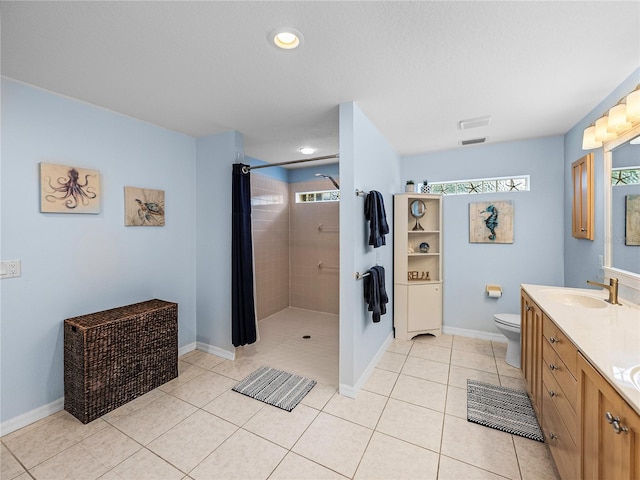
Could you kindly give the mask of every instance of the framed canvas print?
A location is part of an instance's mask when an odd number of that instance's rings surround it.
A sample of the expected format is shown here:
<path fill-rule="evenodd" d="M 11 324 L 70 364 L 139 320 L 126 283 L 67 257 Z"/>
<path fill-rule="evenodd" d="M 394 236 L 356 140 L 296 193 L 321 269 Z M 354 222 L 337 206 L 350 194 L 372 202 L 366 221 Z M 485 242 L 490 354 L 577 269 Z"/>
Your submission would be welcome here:
<path fill-rule="evenodd" d="M 164 190 L 158 190 L 124 186 L 125 202 L 125 226 L 165 226 L 165 194 Z"/>
<path fill-rule="evenodd" d="M 640 195 L 626 195 L 625 227 L 625 245 L 630 246 L 640 246 Z"/>
<path fill-rule="evenodd" d="M 40 163 L 40 172 L 41 200 L 40 211 L 44 213 L 84 213 L 95 214 L 100 213 L 100 176 L 99 171 L 76 167 L 44 163 Z"/>
<path fill-rule="evenodd" d="M 513 243 L 514 236 L 513 229 L 513 205 L 512 201 L 497 201 L 495 202 L 476 202 L 470 203 L 469 210 L 469 223 L 470 243 Z"/>

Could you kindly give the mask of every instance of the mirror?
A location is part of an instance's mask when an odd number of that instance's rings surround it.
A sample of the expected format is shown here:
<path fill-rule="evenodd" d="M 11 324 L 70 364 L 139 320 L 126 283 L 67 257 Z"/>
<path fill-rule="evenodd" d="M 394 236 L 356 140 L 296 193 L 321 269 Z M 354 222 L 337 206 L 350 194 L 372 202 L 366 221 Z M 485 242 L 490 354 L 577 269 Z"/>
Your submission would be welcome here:
<path fill-rule="evenodd" d="M 423 217 L 426 213 L 426 204 L 421 200 L 417 199 L 412 201 L 410 205 L 410 212 L 412 216 L 416 219 L 415 225 L 412 230 L 415 231 L 422 231 L 425 229 L 419 224 L 419 219 Z"/>
<path fill-rule="evenodd" d="M 617 277 L 623 283 L 630 286 L 640 282 L 640 242 L 638 237 L 640 228 L 640 184 L 638 183 L 637 172 L 640 167 L 640 144 L 635 143 L 637 138 L 640 134 L 640 126 L 636 126 L 632 130 L 604 146 L 605 194 L 605 270 L 608 277 Z"/>

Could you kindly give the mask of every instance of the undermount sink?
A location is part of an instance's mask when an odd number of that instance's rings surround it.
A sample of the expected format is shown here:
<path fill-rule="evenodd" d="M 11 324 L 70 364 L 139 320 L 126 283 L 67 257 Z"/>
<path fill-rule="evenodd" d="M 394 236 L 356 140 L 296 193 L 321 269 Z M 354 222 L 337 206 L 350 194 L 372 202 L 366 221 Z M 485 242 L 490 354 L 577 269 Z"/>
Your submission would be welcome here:
<path fill-rule="evenodd" d="M 636 366 L 630 369 L 629 372 L 629 376 L 632 383 L 636 389 L 640 391 L 640 365 L 636 365 Z"/>
<path fill-rule="evenodd" d="M 551 300 L 564 305 L 569 306 L 589 308 L 597 309 L 601 308 L 605 308 L 609 305 L 604 300 L 580 293 L 561 289 L 559 290 L 545 290 L 544 294 Z"/>

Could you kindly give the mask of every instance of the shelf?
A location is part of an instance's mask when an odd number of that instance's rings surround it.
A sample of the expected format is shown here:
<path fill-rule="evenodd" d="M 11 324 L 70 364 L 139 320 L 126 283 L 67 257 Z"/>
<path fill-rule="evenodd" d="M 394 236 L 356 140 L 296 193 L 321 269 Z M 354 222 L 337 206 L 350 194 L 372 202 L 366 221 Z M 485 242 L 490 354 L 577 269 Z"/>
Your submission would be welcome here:
<path fill-rule="evenodd" d="M 410 257 L 427 256 L 436 256 L 441 255 L 437 252 L 429 253 L 419 253 L 415 252 L 417 253 L 409 253 L 406 255 Z"/>
<path fill-rule="evenodd" d="M 406 233 L 411 234 L 439 234 L 440 232 L 440 230 L 419 230 L 415 231 L 411 230 Z"/>

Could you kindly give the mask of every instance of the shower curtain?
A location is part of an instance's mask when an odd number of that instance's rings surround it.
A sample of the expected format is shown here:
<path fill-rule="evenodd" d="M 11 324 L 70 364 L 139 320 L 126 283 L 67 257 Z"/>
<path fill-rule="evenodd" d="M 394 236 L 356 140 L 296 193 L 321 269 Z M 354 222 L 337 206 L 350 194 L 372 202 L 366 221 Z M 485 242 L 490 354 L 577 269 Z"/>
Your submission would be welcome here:
<path fill-rule="evenodd" d="M 232 342 L 235 347 L 253 343 L 257 340 L 254 295 L 252 230 L 251 223 L 251 200 L 250 171 L 242 172 L 246 165 L 238 163 L 233 165 L 232 186 Z"/>

